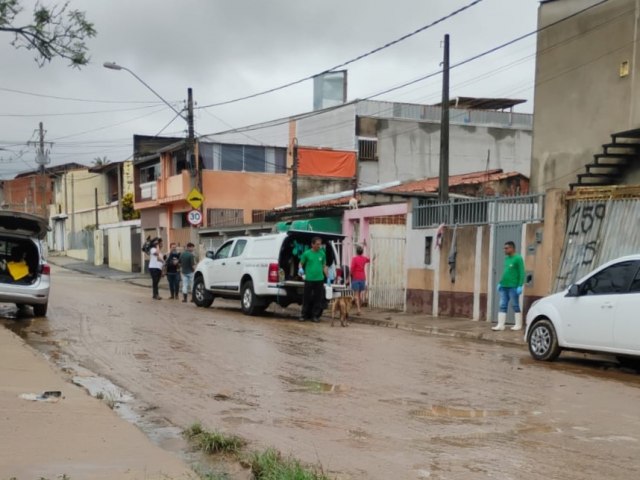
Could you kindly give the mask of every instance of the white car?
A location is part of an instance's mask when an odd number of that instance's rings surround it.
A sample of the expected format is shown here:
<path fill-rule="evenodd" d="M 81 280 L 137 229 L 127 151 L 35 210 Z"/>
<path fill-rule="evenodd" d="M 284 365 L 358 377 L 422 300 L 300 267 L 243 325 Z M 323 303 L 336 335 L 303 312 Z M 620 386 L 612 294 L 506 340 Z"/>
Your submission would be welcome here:
<path fill-rule="evenodd" d="M 335 279 L 332 294 L 344 288 L 344 276 L 340 264 L 339 242 L 343 239 L 343 235 L 306 231 L 292 231 L 284 233 L 270 234 L 257 237 L 239 237 L 231 239 L 221 245 L 216 252 L 207 252 L 207 257 L 197 265 L 194 275 L 193 300 L 198 307 L 209 307 L 216 297 L 222 298 L 239 299 L 243 313 L 250 315 L 256 315 L 261 313 L 273 302 L 285 307 L 293 303 L 302 303 L 304 280 L 298 276 L 299 257 L 310 244 L 313 237 L 320 237 L 325 245 L 327 264 Z"/>
<path fill-rule="evenodd" d="M 535 360 L 551 361 L 557 358 L 562 350 L 584 351 L 615 354 L 622 363 L 640 364 L 640 255 L 632 255 L 613 260 L 599 267 L 562 292 L 554 294 L 534 302 L 527 314 L 525 338 L 532 356 Z"/>
<path fill-rule="evenodd" d="M 15 303 L 19 308 L 27 305 L 32 306 L 35 316 L 45 316 L 47 312 L 50 286 L 50 266 L 44 261 L 42 241 L 47 234 L 48 226 L 46 219 L 30 214 L 5 210 L 0 210 L 0 302 L 7 303 Z"/>

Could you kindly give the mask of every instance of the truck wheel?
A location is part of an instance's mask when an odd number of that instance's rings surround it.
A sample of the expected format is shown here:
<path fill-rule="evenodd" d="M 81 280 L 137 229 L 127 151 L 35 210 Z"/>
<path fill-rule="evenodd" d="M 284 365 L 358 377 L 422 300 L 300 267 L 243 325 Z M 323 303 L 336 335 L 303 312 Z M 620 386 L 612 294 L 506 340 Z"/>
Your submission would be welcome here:
<path fill-rule="evenodd" d="M 241 291 L 241 305 L 242 311 L 245 315 L 249 315 L 254 316 L 263 313 L 266 307 L 264 303 L 260 302 L 254 291 L 253 284 L 251 280 L 245 282 L 242 286 Z"/>
<path fill-rule="evenodd" d="M 210 307 L 214 300 L 213 294 L 207 290 L 202 276 L 198 276 L 194 281 L 193 294 L 193 300 L 197 307 L 201 307 L 206 308 Z"/>

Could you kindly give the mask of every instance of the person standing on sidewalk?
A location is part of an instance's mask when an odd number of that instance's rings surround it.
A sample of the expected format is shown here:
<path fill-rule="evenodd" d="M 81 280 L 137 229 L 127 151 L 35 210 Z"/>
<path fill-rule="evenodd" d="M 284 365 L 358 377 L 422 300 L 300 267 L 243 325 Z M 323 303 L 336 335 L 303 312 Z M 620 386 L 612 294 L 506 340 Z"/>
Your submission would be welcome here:
<path fill-rule="evenodd" d="M 164 264 L 162 250 L 162 239 L 157 239 L 150 250 L 149 270 L 152 281 L 152 285 L 153 299 L 161 300 L 158 289 L 160 280 L 162 275 L 162 269 Z"/>
<path fill-rule="evenodd" d="M 361 316 L 361 305 L 364 299 L 364 294 L 366 287 L 366 278 L 365 267 L 371 261 L 368 257 L 363 255 L 364 251 L 362 246 L 358 245 L 356 248 L 356 255 L 352 258 L 350 267 L 351 287 L 354 293 L 357 310 L 356 314 Z"/>
<path fill-rule="evenodd" d="M 194 272 L 196 261 L 193 251 L 195 246 L 192 242 L 188 242 L 186 248 L 180 256 L 180 268 L 182 276 L 182 286 L 183 298 L 182 302 L 186 304 L 188 294 L 192 289 Z"/>
<path fill-rule="evenodd" d="M 300 321 L 305 321 L 310 320 L 315 322 L 319 322 L 325 303 L 325 291 L 324 286 L 325 278 L 328 274 L 328 269 L 326 265 L 326 256 L 325 252 L 322 248 L 322 240 L 318 237 L 314 237 L 311 242 L 311 249 L 305 251 L 300 257 L 299 272 L 300 276 L 304 276 L 304 284 L 303 303 Z"/>
<path fill-rule="evenodd" d="M 523 320 L 519 302 L 519 297 L 522 292 L 522 288 L 525 278 L 525 268 L 522 256 L 516 253 L 515 244 L 513 241 L 509 241 L 504 244 L 505 260 L 503 273 L 498 288 L 500 300 L 498 319 L 498 324 L 491 329 L 495 331 L 501 331 L 505 329 L 506 318 L 510 302 L 515 313 L 515 324 L 510 330 L 521 330 L 523 325 Z"/>
<path fill-rule="evenodd" d="M 178 299 L 180 282 L 180 272 L 179 274 L 180 263 L 179 259 L 180 255 L 178 252 L 176 243 L 170 243 L 170 251 L 166 260 L 166 273 L 170 291 L 171 299 Z"/>

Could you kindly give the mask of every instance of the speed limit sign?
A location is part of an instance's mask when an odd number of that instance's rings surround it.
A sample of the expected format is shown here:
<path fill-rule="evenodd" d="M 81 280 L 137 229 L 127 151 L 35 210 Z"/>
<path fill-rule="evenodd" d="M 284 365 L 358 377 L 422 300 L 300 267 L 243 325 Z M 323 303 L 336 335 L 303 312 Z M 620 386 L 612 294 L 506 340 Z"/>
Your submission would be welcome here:
<path fill-rule="evenodd" d="M 188 221 L 192 226 L 196 226 L 201 224 L 202 222 L 202 213 L 198 210 L 192 210 L 188 213 L 187 217 Z"/>

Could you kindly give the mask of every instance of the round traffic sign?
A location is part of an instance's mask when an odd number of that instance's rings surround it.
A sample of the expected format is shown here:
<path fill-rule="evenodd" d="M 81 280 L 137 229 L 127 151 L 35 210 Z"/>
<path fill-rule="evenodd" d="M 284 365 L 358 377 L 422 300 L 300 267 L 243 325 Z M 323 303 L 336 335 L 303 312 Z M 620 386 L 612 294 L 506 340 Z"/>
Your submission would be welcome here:
<path fill-rule="evenodd" d="M 187 219 L 190 224 L 194 226 L 198 225 L 202 223 L 202 213 L 198 210 L 192 210 L 187 214 Z"/>

